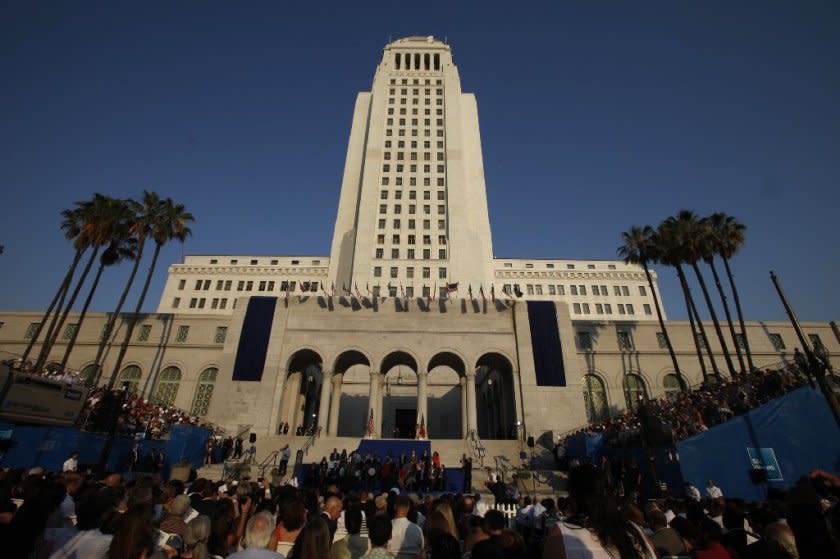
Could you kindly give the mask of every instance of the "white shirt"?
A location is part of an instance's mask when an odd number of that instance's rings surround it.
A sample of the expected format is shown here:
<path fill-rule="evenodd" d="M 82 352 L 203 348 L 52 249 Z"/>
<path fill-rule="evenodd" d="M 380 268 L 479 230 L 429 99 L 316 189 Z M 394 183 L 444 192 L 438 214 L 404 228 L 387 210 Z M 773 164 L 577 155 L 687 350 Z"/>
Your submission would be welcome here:
<path fill-rule="evenodd" d="M 699 489 L 693 485 L 689 485 L 686 489 L 687 496 L 694 501 L 700 501 L 701 495 Z"/>
<path fill-rule="evenodd" d="M 63 464 L 63 472 L 73 471 L 72 472 L 77 471 L 78 463 L 77 459 L 73 458 L 68 458 Z"/>
<path fill-rule="evenodd" d="M 712 485 L 713 486 L 707 486 L 706 491 L 707 496 L 712 499 L 715 499 L 723 497 L 723 493 L 722 493 L 721 489 L 716 486 Z"/>
<path fill-rule="evenodd" d="M 422 530 L 415 524 L 411 522 L 406 518 L 396 518 L 392 520 L 392 535 L 388 545 L 388 551 L 395 555 L 397 559 L 415 559 L 419 557 L 424 548 L 424 541 Z"/>

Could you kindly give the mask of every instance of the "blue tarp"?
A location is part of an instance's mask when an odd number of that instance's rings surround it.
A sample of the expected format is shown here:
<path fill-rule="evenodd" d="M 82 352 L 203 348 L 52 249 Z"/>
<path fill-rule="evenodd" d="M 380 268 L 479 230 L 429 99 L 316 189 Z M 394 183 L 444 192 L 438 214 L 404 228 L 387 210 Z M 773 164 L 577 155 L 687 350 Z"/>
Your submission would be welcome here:
<path fill-rule="evenodd" d="M 249 299 L 242 327 L 232 375 L 233 381 L 260 381 L 262 377 L 277 299 L 276 297 L 254 296 Z"/>
<path fill-rule="evenodd" d="M 103 434 L 91 433 L 68 427 L 22 426 L 3 422 L 0 426 L 0 432 L 6 432 L 15 443 L 0 460 L 0 466 L 5 467 L 29 469 L 38 465 L 50 471 L 60 471 L 63 463 L 73 450 L 79 450 L 79 464 L 97 464 L 107 437 Z M 171 465 L 186 459 L 197 468 L 201 466 L 203 459 L 203 449 L 210 432 L 206 429 L 189 425 L 174 425 L 167 440 L 140 440 L 140 463 L 154 449 L 164 451 L 166 459 L 163 474 L 167 474 Z M 122 436 L 114 438 L 106 469 L 110 471 L 125 471 L 130 450 L 135 442 L 135 438 Z"/>
<path fill-rule="evenodd" d="M 794 484 L 798 478 L 817 467 L 834 473 L 840 471 L 840 429 L 820 390 L 806 386 L 678 444 L 683 477 L 698 487 L 703 487 L 707 479 L 713 479 L 726 496 L 757 500 L 765 498 L 767 488 L 786 488 Z M 752 466 L 747 448 L 773 449 L 783 481 L 756 484 L 751 480 Z"/>
<path fill-rule="evenodd" d="M 561 345 L 558 326 L 555 303 L 548 301 L 527 301 L 529 323 L 536 377 L 538 386 L 566 386 L 566 382 Z"/>
<path fill-rule="evenodd" d="M 672 461 L 669 452 L 675 448 L 656 448 L 656 467 L 659 478 L 666 481 L 674 493 L 682 495 L 682 480 L 690 481 L 697 487 L 704 487 L 708 479 L 713 479 L 726 495 L 751 500 L 763 500 L 769 488 L 787 488 L 794 484 L 798 478 L 816 468 L 840 473 L 840 428 L 819 389 L 806 386 L 677 444 L 678 462 Z M 570 438 L 567 445 L 568 458 L 599 463 L 604 454 L 610 459 L 636 460 L 643 475 L 643 485 L 650 485 L 650 472 L 648 450 L 641 448 L 613 447 L 604 443 L 602 434 L 579 434 Z M 775 458 L 782 481 L 753 482 L 753 466 L 748 449 L 755 449 L 751 455 L 766 457 L 765 468 L 776 467 L 770 457 Z"/>

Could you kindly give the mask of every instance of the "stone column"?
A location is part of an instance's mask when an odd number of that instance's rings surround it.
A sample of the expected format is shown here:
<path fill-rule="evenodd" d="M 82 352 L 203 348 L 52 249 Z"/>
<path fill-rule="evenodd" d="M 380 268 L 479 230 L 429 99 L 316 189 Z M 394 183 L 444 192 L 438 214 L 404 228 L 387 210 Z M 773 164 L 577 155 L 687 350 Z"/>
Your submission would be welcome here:
<path fill-rule="evenodd" d="M 472 431 L 477 429 L 476 389 L 476 374 L 473 370 L 466 373 L 466 389 L 467 411 L 467 430 L 468 434 Z"/>
<path fill-rule="evenodd" d="M 367 414 L 365 418 L 365 425 L 364 430 L 365 436 L 375 438 L 377 430 L 375 427 L 372 435 L 369 431 L 368 426 L 371 410 L 373 410 L 375 424 L 382 419 L 378 417 L 377 399 L 381 400 L 379 397 L 379 373 L 374 371 L 370 371 L 369 398 L 369 402 Z"/>
<path fill-rule="evenodd" d="M 332 375 L 332 397 L 329 415 L 327 434 L 331 436 L 337 436 L 337 432 L 340 409 L 340 404 L 343 382 L 343 373 L 338 373 Z"/>
<path fill-rule="evenodd" d="M 282 416 L 283 412 L 282 407 L 284 392 L 286 377 L 286 372 L 285 368 L 279 368 L 277 372 L 277 376 L 275 384 L 275 391 L 272 403 L 272 410 L 270 420 L 270 434 L 278 434 L 278 429 L 280 421 L 282 421 Z"/>
<path fill-rule="evenodd" d="M 428 403 L 428 392 L 427 388 L 428 378 L 428 372 L 424 371 L 420 371 L 417 375 L 418 379 L 417 410 L 418 417 L 417 420 L 418 425 L 422 419 L 425 425 L 426 433 L 426 438 L 429 438 L 429 428 Z"/>
<path fill-rule="evenodd" d="M 383 413 L 384 405 L 385 383 L 385 375 L 380 374 L 378 384 L 377 405 L 378 409 L 375 418 L 377 437 L 382 438 Z"/>
<path fill-rule="evenodd" d="M 515 417 L 513 422 L 521 421 L 522 428 L 517 428 L 517 439 L 522 439 L 525 435 L 524 431 L 525 419 L 520 389 L 520 375 L 519 371 L 514 369 L 512 372 L 512 386 L 514 394 Z M 510 425 L 505 428 L 510 428 Z"/>
<path fill-rule="evenodd" d="M 289 433 L 294 434 L 296 426 L 294 423 L 298 406 L 298 395 L 301 383 L 302 373 L 298 372 L 291 373 L 286 381 L 287 386 L 285 390 L 286 396 L 285 422 L 289 423 Z"/>
<path fill-rule="evenodd" d="M 462 438 L 466 438 L 468 434 L 467 421 L 467 407 L 466 384 L 466 377 L 461 377 L 459 381 L 460 382 L 461 398 L 461 422 Z"/>
<path fill-rule="evenodd" d="M 323 433 L 325 434 L 328 424 L 328 419 L 331 389 L 332 387 L 332 373 L 328 371 L 322 371 L 322 381 L 319 406 L 317 420 L 317 426 L 321 428 Z"/>

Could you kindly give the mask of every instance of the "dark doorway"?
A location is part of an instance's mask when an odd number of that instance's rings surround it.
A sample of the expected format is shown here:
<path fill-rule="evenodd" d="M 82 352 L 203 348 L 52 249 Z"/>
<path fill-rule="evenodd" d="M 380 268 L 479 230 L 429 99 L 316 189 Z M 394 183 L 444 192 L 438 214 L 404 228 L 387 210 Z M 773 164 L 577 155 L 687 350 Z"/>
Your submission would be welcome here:
<path fill-rule="evenodd" d="M 411 439 L 415 438 L 416 418 L 417 413 L 415 409 L 396 409 L 395 412 L 394 433 L 392 434 L 393 438 Z"/>

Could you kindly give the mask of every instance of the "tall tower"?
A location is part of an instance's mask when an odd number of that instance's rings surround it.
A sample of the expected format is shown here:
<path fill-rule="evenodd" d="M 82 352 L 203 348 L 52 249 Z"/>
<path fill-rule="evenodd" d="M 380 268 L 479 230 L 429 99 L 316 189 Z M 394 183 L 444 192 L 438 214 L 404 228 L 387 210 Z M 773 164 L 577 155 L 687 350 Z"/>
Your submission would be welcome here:
<path fill-rule="evenodd" d="M 437 286 L 438 291 L 448 283 L 471 284 L 475 290 L 493 282 L 492 241 L 488 215 L 480 137 L 475 95 L 461 92 L 460 78 L 448 45 L 431 37 L 404 37 L 385 46 L 382 61 L 376 69 L 371 91 L 357 94 L 330 257 L 329 277 L 338 289 L 370 286 L 371 291 L 397 296 L 401 285 L 409 296 L 425 296 Z"/>

